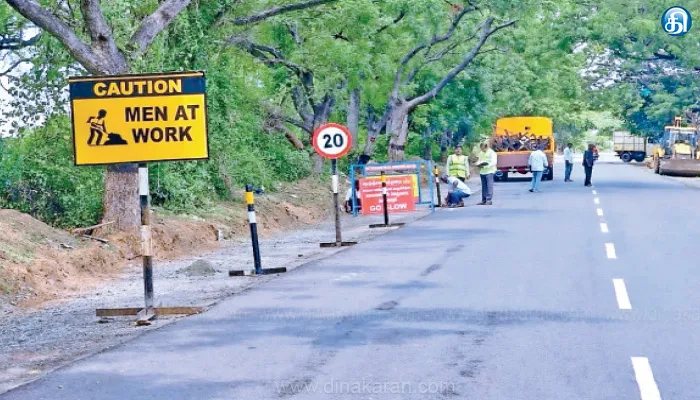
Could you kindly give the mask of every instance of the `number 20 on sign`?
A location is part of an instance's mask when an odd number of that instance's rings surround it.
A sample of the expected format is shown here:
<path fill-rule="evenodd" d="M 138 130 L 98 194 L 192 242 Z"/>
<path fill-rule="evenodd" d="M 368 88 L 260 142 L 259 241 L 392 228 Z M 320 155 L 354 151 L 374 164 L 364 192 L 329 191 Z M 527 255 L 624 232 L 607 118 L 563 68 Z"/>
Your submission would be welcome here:
<path fill-rule="evenodd" d="M 313 139 L 313 145 L 318 154 L 327 159 L 335 159 L 343 157 L 348 153 L 352 146 L 352 137 L 347 128 L 339 124 L 330 123 L 321 126 L 314 132 Z"/>

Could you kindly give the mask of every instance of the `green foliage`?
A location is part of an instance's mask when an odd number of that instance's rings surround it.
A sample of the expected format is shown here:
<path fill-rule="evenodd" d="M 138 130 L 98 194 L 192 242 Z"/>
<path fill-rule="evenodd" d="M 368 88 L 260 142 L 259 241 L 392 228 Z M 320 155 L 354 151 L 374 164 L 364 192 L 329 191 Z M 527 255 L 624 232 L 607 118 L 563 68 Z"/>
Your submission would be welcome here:
<path fill-rule="evenodd" d="M 0 207 L 17 209 L 58 226 L 88 225 L 96 221 L 102 212 L 103 170 L 95 167 L 77 168 L 73 166 L 72 143 L 70 136 L 70 120 L 65 116 L 55 116 L 40 128 L 23 132 L 19 137 L 4 139 L 0 152 Z"/>
<path fill-rule="evenodd" d="M 298 74 L 277 59 L 264 64 L 228 42 L 234 36 L 277 49 L 285 61 L 313 74 L 313 84 L 304 86 L 305 97 L 318 104 L 329 93 L 336 101 L 330 120 L 342 123 L 350 90 L 359 89 L 363 116 L 369 106 L 380 115 L 387 103 L 400 60 L 417 45 L 445 32 L 459 4 L 477 4 L 480 10 L 464 18 L 452 40 L 429 49 L 433 55 L 445 49 L 444 57 L 427 62 L 423 54 L 405 65 L 404 77 L 418 67 L 415 79 L 401 86 L 402 95 L 408 98 L 434 87 L 471 47 L 468 39 L 482 20 L 491 15 L 498 21 L 517 20 L 517 24 L 494 35 L 469 67 L 433 99 L 411 112 L 406 157 L 424 156 L 429 145 L 434 159 L 440 156 L 440 143 L 450 147 L 463 140 L 468 146 L 491 134 L 495 120 L 505 116 L 535 115 L 553 118 L 559 144 L 571 141 L 582 147 L 588 139 L 587 132 L 598 131 L 600 140 L 624 123 L 637 133 L 653 134 L 674 115 L 693 105 L 700 94 L 700 85 L 694 74 L 662 74 L 648 67 L 649 58 L 686 72 L 700 66 L 700 50 L 692 33 L 675 39 L 660 30 L 659 17 L 668 4 L 660 0 L 627 2 L 555 0 L 448 2 L 441 0 L 344 0 L 313 9 L 280 15 L 258 24 L 239 26 L 224 23 L 218 18 L 242 16 L 294 0 L 221 0 L 214 2 L 194 2 L 159 35 L 144 55 L 129 61 L 132 72 L 206 70 L 211 157 L 210 161 L 152 164 L 151 170 L 153 204 L 175 212 L 210 207 L 215 201 L 231 199 L 248 183 L 270 188 L 311 174 L 309 136 L 291 124 L 286 124 L 308 148 L 297 151 L 269 120 L 270 114 L 299 120 L 291 92 L 300 86 Z M 59 226 L 86 225 L 100 218 L 104 167 L 74 168 L 66 108 L 65 77 L 85 73 L 56 39 L 44 34 L 36 46 L 20 55 L 31 59 L 32 70 L 9 80 L 13 101 L 2 110 L 1 120 L 15 120 L 14 137 L 0 143 L 0 206 L 21 209 Z M 124 49 L 137 24 L 160 4 L 159 0 L 101 2 L 118 46 Z M 620 79 L 608 89 L 591 90 L 591 81 L 580 74 L 591 60 L 605 55 L 616 63 L 600 67 L 602 73 L 614 71 Z M 10 33 L 26 28 L 27 23 L 3 1 L 0 5 L 0 26 Z M 357 158 L 367 139 L 367 126 L 361 126 L 357 150 L 338 163 L 342 172 Z M 388 136 L 380 134 L 374 146 L 374 161 L 387 161 Z M 81 21 L 79 2 L 69 0 L 61 18 Z M 694 15 L 700 15 L 700 0 L 690 0 L 683 5 Z M 85 29 L 77 29 L 84 38 Z"/>

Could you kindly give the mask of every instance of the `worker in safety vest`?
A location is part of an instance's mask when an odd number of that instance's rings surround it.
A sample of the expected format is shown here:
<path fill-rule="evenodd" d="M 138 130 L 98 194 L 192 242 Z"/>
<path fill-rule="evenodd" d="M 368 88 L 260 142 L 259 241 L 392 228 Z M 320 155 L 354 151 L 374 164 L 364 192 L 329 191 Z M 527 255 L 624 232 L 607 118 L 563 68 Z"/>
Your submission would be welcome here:
<path fill-rule="evenodd" d="M 469 168 L 468 157 L 462 154 L 462 146 L 455 146 L 454 153 L 447 158 L 446 169 L 448 176 L 453 176 L 464 182 L 470 178 L 470 173 Z"/>
<path fill-rule="evenodd" d="M 497 169 L 497 154 L 490 147 L 488 143 L 485 142 L 480 144 L 480 152 L 477 164 L 480 168 L 480 174 L 482 186 L 482 202 L 478 203 L 478 205 L 492 205 L 493 190 L 494 184 L 494 176 Z"/>

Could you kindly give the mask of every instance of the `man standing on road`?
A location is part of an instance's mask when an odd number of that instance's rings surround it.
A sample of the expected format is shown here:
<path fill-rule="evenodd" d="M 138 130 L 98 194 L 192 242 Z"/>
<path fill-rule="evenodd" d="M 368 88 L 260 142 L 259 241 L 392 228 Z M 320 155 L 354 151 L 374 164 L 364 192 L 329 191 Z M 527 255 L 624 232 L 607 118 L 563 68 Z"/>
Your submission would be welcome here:
<path fill-rule="evenodd" d="M 533 192 L 539 192 L 539 185 L 541 181 L 543 174 L 544 170 L 548 168 L 549 165 L 546 154 L 538 147 L 530 155 L 528 163 L 529 168 L 533 176 L 531 189 L 528 191 Z"/>
<path fill-rule="evenodd" d="M 470 178 L 470 174 L 468 161 L 468 157 L 462 154 L 462 146 L 456 146 L 454 150 L 454 154 L 450 155 L 447 160 L 446 167 L 447 174 L 450 176 L 453 176 L 464 182 Z"/>
<path fill-rule="evenodd" d="M 482 202 L 477 205 L 492 205 L 493 190 L 494 184 L 494 175 L 497 169 L 497 154 L 490 148 L 488 143 L 485 142 L 480 145 L 480 151 L 477 164 L 480 168 L 480 174 L 482 186 Z"/>
<path fill-rule="evenodd" d="M 463 207 L 464 205 L 463 200 L 471 196 L 471 191 L 467 185 L 467 184 L 463 182 L 457 178 L 452 176 L 443 175 L 441 178 L 442 182 L 447 183 L 449 188 L 446 203 L 448 207 Z"/>
<path fill-rule="evenodd" d="M 571 175 L 573 166 L 573 147 L 572 143 L 568 143 L 566 148 L 564 149 L 565 171 L 565 182 L 574 182 L 570 179 Z"/>
<path fill-rule="evenodd" d="M 591 180 L 593 167 L 595 162 L 595 157 L 594 150 L 595 146 L 589 143 L 588 148 L 584 153 L 583 161 L 583 165 L 585 173 L 585 181 L 584 186 L 588 187 L 592 186 Z"/>

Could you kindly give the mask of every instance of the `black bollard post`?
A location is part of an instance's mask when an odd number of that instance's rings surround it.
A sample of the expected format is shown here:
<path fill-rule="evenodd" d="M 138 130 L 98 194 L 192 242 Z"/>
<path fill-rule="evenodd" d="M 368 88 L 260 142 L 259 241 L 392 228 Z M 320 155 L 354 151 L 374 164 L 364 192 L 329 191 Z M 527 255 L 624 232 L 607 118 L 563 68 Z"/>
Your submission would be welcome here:
<path fill-rule="evenodd" d="M 384 224 L 372 224 L 368 227 L 373 228 L 381 228 L 385 227 L 402 226 L 406 223 L 397 223 L 391 224 L 389 223 L 388 200 L 388 193 L 386 176 L 384 171 L 381 171 L 382 196 L 383 200 L 383 206 Z"/>
<path fill-rule="evenodd" d="M 255 274 L 259 275 L 263 273 L 262 270 L 261 260 L 258 237 L 256 217 L 254 205 L 254 194 L 252 185 L 246 185 L 246 201 L 252 242 L 255 270 Z"/>
<path fill-rule="evenodd" d="M 260 275 L 282 273 L 287 272 L 287 268 L 285 267 L 263 269 L 262 267 L 260 250 L 258 237 L 256 217 L 256 213 L 254 205 L 254 197 L 253 186 L 249 184 L 250 185 L 246 185 L 246 192 L 245 196 L 247 207 L 248 217 L 250 228 L 251 238 L 253 250 L 254 264 L 255 269 L 251 272 L 250 270 L 229 270 L 229 276 Z"/>
<path fill-rule="evenodd" d="M 438 207 L 442 207 L 441 195 L 439 174 L 439 170 L 436 165 L 433 171 L 435 179 L 437 193 L 438 203 Z"/>

